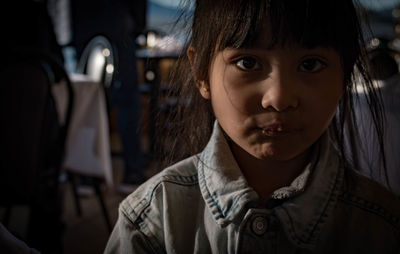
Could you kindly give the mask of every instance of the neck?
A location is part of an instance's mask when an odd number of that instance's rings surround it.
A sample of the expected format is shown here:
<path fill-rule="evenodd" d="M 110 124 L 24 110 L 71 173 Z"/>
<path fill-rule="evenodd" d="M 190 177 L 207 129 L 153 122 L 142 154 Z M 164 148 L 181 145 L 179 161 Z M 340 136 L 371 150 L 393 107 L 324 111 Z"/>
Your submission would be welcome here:
<path fill-rule="evenodd" d="M 238 146 L 233 144 L 232 151 L 242 172 L 246 179 L 250 187 L 252 187 L 257 193 L 259 197 L 259 204 L 263 205 L 273 192 L 278 189 L 285 186 L 289 186 L 296 177 L 300 175 L 309 160 L 310 149 L 294 158 L 285 161 L 269 160 L 259 159 L 251 155 Z"/>

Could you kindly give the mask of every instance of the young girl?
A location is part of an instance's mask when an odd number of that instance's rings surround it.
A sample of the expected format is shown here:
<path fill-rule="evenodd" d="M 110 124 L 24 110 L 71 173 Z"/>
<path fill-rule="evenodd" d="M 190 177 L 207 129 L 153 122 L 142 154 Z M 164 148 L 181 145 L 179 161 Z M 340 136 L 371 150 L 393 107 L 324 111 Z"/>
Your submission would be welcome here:
<path fill-rule="evenodd" d="M 382 108 L 364 69 L 361 46 L 362 37 L 355 7 L 351 0 L 196 0 L 187 52 L 177 74 L 179 87 L 172 90 L 181 96 L 178 110 L 172 113 L 175 118 L 169 122 L 172 127 L 168 141 L 172 143 L 169 157 L 176 160 L 187 154 L 191 156 L 164 170 L 141 186 L 121 203 L 117 223 L 106 248 L 105 253 L 400 253 L 400 200 L 382 186 L 360 175 L 352 169 L 358 165 L 349 148 L 357 148 L 356 124 L 352 107 L 353 80 L 363 78 L 375 124 L 372 128 L 382 136 Z M 344 142 L 344 136 L 350 133 L 350 145 Z"/>

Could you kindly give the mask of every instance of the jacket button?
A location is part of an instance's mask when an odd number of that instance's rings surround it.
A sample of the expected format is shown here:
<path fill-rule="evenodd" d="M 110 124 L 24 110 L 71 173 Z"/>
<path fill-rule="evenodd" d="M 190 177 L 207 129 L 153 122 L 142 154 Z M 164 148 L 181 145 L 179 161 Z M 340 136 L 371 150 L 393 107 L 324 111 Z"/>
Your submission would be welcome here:
<path fill-rule="evenodd" d="M 267 222 L 264 218 L 260 216 L 255 218 L 252 223 L 252 228 L 253 232 L 257 235 L 262 235 L 266 232 L 267 228 Z"/>

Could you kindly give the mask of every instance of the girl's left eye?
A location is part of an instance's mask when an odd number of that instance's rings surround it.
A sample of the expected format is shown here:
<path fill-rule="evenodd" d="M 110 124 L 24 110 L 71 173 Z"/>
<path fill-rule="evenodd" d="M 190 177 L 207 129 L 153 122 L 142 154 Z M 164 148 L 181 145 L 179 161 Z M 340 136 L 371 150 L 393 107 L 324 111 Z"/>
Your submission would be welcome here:
<path fill-rule="evenodd" d="M 247 71 L 252 71 L 256 70 L 260 68 L 260 64 L 258 62 L 256 58 L 252 57 L 244 57 L 235 61 L 236 66 L 242 70 Z"/>
<path fill-rule="evenodd" d="M 317 72 L 325 68 L 327 65 L 325 62 L 317 58 L 313 57 L 314 58 L 309 58 L 301 62 L 300 66 L 299 67 L 300 71 L 313 73 L 316 72 Z"/>

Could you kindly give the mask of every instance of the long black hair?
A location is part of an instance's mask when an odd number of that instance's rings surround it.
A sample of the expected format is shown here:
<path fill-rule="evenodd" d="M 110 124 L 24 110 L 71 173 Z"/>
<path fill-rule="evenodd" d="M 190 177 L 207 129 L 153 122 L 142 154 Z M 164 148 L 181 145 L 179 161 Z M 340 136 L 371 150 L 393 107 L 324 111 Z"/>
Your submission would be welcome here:
<path fill-rule="evenodd" d="M 172 108 L 168 117 L 159 122 L 160 131 L 165 137 L 158 139 L 166 144 L 158 146 L 164 151 L 165 164 L 170 164 L 186 157 L 200 152 L 209 140 L 215 118 L 209 101 L 202 98 L 196 86 L 196 79 L 207 81 L 212 60 L 216 53 L 228 47 L 238 48 L 250 45 L 255 41 L 267 18 L 270 25 L 271 47 L 277 44 L 284 46 L 288 44 L 298 45 L 305 48 L 313 48 L 317 46 L 327 47 L 335 49 L 341 57 L 344 74 L 343 86 L 343 96 L 339 104 L 337 113 L 329 128 L 330 136 L 343 159 L 349 166 L 358 168 L 357 147 L 359 139 L 356 131 L 357 125 L 354 109 L 355 85 L 360 83 L 366 92 L 369 109 L 374 123 L 374 130 L 378 134 L 382 168 L 386 173 L 386 166 L 384 158 L 383 136 L 385 116 L 380 95 L 375 89 L 366 69 L 366 54 L 364 50 L 364 40 L 357 5 L 350 0 L 231 0 L 196 0 L 194 6 L 194 12 L 190 19 L 191 28 L 189 29 L 186 44 L 172 77 L 170 96 L 177 99 L 177 104 Z M 185 51 L 189 45 L 195 50 L 195 56 L 191 65 Z M 346 142 L 345 134 L 351 139 Z"/>

